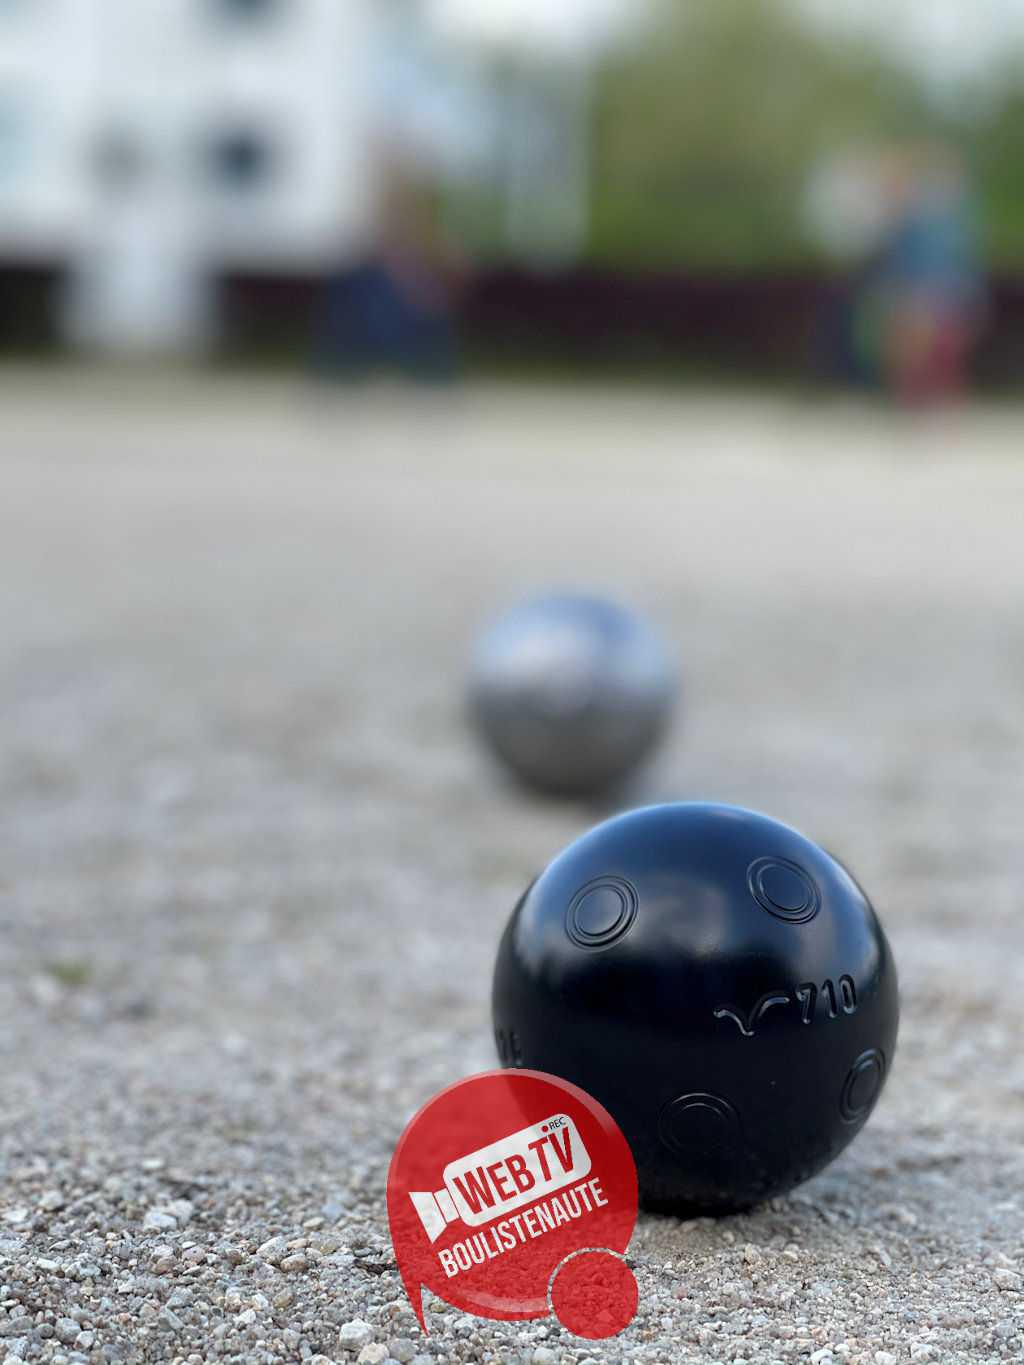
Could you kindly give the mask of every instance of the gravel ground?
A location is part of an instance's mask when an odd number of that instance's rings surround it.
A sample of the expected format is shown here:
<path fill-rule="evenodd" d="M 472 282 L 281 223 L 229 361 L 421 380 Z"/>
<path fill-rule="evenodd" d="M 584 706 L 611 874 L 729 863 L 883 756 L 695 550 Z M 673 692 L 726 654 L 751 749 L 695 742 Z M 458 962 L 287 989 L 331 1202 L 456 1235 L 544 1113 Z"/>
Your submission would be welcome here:
<path fill-rule="evenodd" d="M 229 1361 L 815 1362 L 1010 1361 L 1024 1357 L 1024 957 L 1020 921 L 1024 858 L 1024 484 L 1020 412 L 1008 406 L 911 421 L 844 404 L 805 406 L 760 398 L 479 390 L 444 397 L 385 390 L 330 398 L 278 383 L 7 372 L 0 380 L 3 534 L 0 540 L 0 1039 L 0 1362 Z M 883 1103 L 855 1145 L 823 1176 L 755 1213 L 711 1223 L 642 1216 L 630 1251 L 642 1292 L 638 1319 L 618 1340 L 593 1347 L 550 1323 L 492 1326 L 433 1303 L 423 1339 L 402 1296 L 385 1223 L 384 1182 L 392 1145 L 411 1113 L 444 1083 L 494 1064 L 488 1025 L 489 972 L 501 925 L 527 879 L 602 812 L 528 800 L 493 774 L 463 729 L 460 686 L 467 641 L 496 607 L 550 581 L 608 587 L 649 611 L 677 643 L 688 682 L 686 720 L 630 800 L 713 797 L 755 806 L 806 829 L 855 867 L 885 918 L 901 970 L 904 1015 L 900 1051 Z"/>

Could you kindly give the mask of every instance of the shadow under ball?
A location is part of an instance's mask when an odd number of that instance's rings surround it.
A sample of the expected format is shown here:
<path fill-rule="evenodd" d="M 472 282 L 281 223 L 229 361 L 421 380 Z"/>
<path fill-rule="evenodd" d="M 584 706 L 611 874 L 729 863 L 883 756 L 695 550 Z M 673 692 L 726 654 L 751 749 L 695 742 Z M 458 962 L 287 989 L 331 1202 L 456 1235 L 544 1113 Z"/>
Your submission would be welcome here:
<path fill-rule="evenodd" d="M 671 660 L 659 637 L 640 617 L 611 602 L 586 596 L 554 595 L 536 599 L 510 611 L 483 634 L 473 655 L 469 689 L 470 708 L 478 731 L 491 752 L 525 785 L 552 795 L 581 796 L 598 794 L 621 783 L 651 755 L 668 726 L 678 687 Z"/>
<path fill-rule="evenodd" d="M 793 829 L 764 816 L 729 806 L 693 803 L 655 807 L 626 814 L 595 828 L 560 855 L 527 891 L 511 917 L 500 946 L 493 985 L 493 1021 L 501 1063 L 553 1073 L 576 1083 L 607 1107 L 626 1135 L 636 1160 L 642 1201 L 647 1207 L 681 1214 L 727 1213 L 782 1193 L 821 1170 L 847 1146 L 872 1112 L 891 1066 L 898 1028 L 897 978 L 886 935 L 861 888 L 832 856 Z"/>

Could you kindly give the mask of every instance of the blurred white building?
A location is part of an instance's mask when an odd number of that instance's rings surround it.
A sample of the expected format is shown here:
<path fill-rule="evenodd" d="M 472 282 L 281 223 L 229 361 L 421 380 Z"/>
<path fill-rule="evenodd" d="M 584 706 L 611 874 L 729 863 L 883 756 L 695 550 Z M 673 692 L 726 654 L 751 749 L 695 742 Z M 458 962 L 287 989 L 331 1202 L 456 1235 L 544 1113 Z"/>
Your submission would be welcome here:
<path fill-rule="evenodd" d="M 314 276 L 360 254 L 373 237 L 377 198 L 375 174 L 386 148 L 443 177 L 476 176 L 505 202 L 506 246 L 513 252 L 564 259 L 583 238 L 586 201 L 585 83 L 580 83 L 594 31 L 593 14 L 604 15 L 621 0 L 576 0 L 553 27 L 547 0 L 202 0 L 0 0 L 0 266 L 37 263 L 58 268 L 66 278 L 59 311 L 65 337 L 79 345 L 129 353 L 197 347 L 216 332 L 209 280 L 232 271 Z M 539 49 L 567 67 L 557 100 L 510 74 L 505 56 L 518 45 L 535 59 Z"/>
<path fill-rule="evenodd" d="M 379 0 L 0 0 L 0 257 L 8 261 L 57 263 L 71 268 L 63 318 L 73 340 L 119 349 L 148 349 L 195 345 L 208 325 L 204 281 L 209 271 L 237 268 L 313 271 L 365 240 L 373 214 L 372 151 L 375 20 L 387 7 Z"/>

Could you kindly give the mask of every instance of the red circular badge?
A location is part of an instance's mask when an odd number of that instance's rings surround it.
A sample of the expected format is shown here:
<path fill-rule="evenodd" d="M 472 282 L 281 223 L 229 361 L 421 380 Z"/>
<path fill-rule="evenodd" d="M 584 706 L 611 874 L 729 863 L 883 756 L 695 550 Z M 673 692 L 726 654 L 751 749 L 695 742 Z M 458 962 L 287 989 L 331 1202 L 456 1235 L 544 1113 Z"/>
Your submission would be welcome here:
<path fill-rule="evenodd" d="M 638 1208 L 636 1168 L 628 1143 L 607 1110 L 585 1092 L 558 1077 L 525 1070 L 508 1070 L 468 1078 L 439 1093 L 414 1117 L 399 1140 L 388 1175 L 387 1198 L 392 1238 L 403 1284 L 425 1332 L 421 1290 L 425 1287 L 454 1307 L 486 1318 L 504 1320 L 540 1318 L 553 1311 L 570 1331 L 591 1337 L 612 1336 L 631 1322 L 637 1303 L 636 1281 L 621 1257 L 632 1235 Z"/>
<path fill-rule="evenodd" d="M 570 1257 L 556 1270 L 551 1289 L 552 1308 L 559 1321 L 575 1335 L 591 1339 L 603 1339 L 618 1334 L 633 1320 L 638 1304 L 638 1287 L 634 1276 L 622 1258 L 608 1251 L 587 1249 Z"/>

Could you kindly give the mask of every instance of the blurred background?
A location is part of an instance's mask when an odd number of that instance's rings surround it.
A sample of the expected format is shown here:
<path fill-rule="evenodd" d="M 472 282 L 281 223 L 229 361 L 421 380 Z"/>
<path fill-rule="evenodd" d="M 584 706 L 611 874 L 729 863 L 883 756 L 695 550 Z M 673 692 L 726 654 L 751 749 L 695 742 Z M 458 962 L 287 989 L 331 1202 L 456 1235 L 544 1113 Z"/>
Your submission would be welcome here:
<path fill-rule="evenodd" d="M 1024 362 L 1024 193 L 1018 168 L 1024 147 L 1024 15 L 1015 0 L 983 0 L 967 20 L 953 1 L 906 0 L 898 7 L 836 0 L 577 0 L 561 6 L 526 0 L 4 0 L 0 7 L 0 344 L 10 352 L 176 354 L 301 365 L 341 377 L 387 367 L 436 381 L 479 369 L 632 371 L 702 379 L 719 376 L 861 385 L 917 402 L 957 392 L 970 382 L 1013 387 Z"/>

